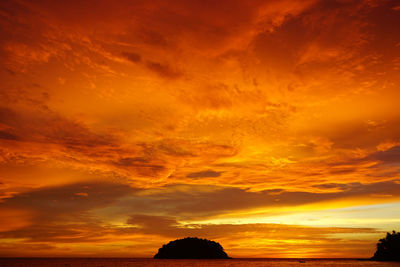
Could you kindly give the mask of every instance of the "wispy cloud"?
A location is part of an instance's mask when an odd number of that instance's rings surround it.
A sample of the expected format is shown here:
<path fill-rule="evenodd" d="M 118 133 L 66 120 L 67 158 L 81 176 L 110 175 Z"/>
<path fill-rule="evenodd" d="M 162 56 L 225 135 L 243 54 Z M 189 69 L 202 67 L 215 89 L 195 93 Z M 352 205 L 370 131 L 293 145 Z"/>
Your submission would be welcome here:
<path fill-rule="evenodd" d="M 127 256 L 135 248 L 144 247 L 139 256 L 150 256 L 159 245 L 154 238 L 164 241 L 182 234 L 201 235 L 221 239 L 234 254 L 244 256 L 265 256 L 265 247 L 276 246 L 270 256 L 352 256 L 370 256 L 377 233 L 389 225 L 381 222 L 365 228 L 371 218 L 364 218 L 350 225 L 319 228 L 303 226 L 310 221 L 291 223 L 279 220 L 280 225 L 252 222 L 263 217 L 311 215 L 328 209 L 398 202 L 400 173 L 399 156 L 400 116 L 398 107 L 399 91 L 399 10 L 397 1 L 221 1 L 217 4 L 206 4 L 202 1 L 155 1 L 127 2 L 93 1 L 79 2 L 1 1 L 0 8 L 0 209 L 2 216 L 0 255 L 15 255 L 24 250 L 27 256 L 80 254 L 91 255 L 106 250 L 113 256 Z M 348 253 L 334 254 L 345 242 Z M 297 230 L 305 235 L 302 240 L 292 236 Z"/>

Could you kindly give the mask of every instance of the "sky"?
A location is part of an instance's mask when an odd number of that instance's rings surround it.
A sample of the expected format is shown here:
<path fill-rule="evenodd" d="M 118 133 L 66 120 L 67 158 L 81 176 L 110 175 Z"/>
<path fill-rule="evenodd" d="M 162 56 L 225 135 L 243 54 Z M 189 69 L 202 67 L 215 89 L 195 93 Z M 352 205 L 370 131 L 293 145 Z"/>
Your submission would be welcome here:
<path fill-rule="evenodd" d="M 90 0 L 84 1 L 4 0 L 0 5 L 0 256 L 69 256 L 152 257 L 161 245 L 178 238 L 195 236 L 218 241 L 231 257 L 371 257 L 377 242 L 388 231 L 400 229 L 400 2 L 395 0 L 318 0 L 246 1 L 176 0 L 132 1 Z"/>

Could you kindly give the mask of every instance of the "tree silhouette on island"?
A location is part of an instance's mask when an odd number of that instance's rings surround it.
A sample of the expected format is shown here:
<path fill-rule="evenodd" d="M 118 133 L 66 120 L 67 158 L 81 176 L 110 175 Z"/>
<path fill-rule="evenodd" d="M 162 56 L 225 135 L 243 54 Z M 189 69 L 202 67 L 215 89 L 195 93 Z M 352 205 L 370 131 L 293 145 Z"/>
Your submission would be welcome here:
<path fill-rule="evenodd" d="M 400 232 L 393 231 L 392 233 L 387 233 L 386 237 L 382 239 L 381 238 L 377 244 L 377 250 L 374 255 L 371 259 L 373 260 L 380 261 L 400 261 Z"/>
<path fill-rule="evenodd" d="M 153 257 L 156 259 L 228 259 L 230 258 L 224 251 L 223 247 L 218 243 L 214 241 L 192 237 L 188 237 L 183 239 L 179 239 L 172 241 L 165 245 L 165 244 L 159 249 L 157 254 Z"/>

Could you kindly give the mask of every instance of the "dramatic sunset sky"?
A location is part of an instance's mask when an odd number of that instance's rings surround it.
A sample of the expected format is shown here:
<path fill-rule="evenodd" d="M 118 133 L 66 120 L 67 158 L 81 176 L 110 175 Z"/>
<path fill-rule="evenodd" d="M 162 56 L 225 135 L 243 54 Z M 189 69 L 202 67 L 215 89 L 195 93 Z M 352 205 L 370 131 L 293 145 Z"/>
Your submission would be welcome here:
<path fill-rule="evenodd" d="M 1 0 L 0 6 L 0 256 L 75 256 L 152 257 L 160 246 L 168 241 L 189 236 L 208 238 L 219 242 L 231 257 L 371 257 L 377 240 L 392 230 L 400 230 L 400 1 L 370 0 L 288 0 L 278 1 L 140 0 L 114 1 L 108 0 L 60 1 Z"/>

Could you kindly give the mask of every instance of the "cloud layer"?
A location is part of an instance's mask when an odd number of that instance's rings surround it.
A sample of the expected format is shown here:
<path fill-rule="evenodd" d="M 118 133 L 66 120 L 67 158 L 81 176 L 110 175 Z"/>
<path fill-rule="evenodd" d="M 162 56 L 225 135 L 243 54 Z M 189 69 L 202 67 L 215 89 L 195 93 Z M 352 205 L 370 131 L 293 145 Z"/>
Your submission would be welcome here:
<path fill-rule="evenodd" d="M 392 212 L 399 210 L 400 170 L 400 115 L 398 107 L 400 76 L 400 9 L 397 1 L 234 1 L 111 1 L 2 1 L 0 6 L 0 209 L 2 216 L 0 256 L 73 255 L 151 256 L 162 243 L 174 238 L 193 235 L 218 239 L 232 256 L 273 257 L 370 257 L 381 232 L 392 230 L 400 221 Z"/>

